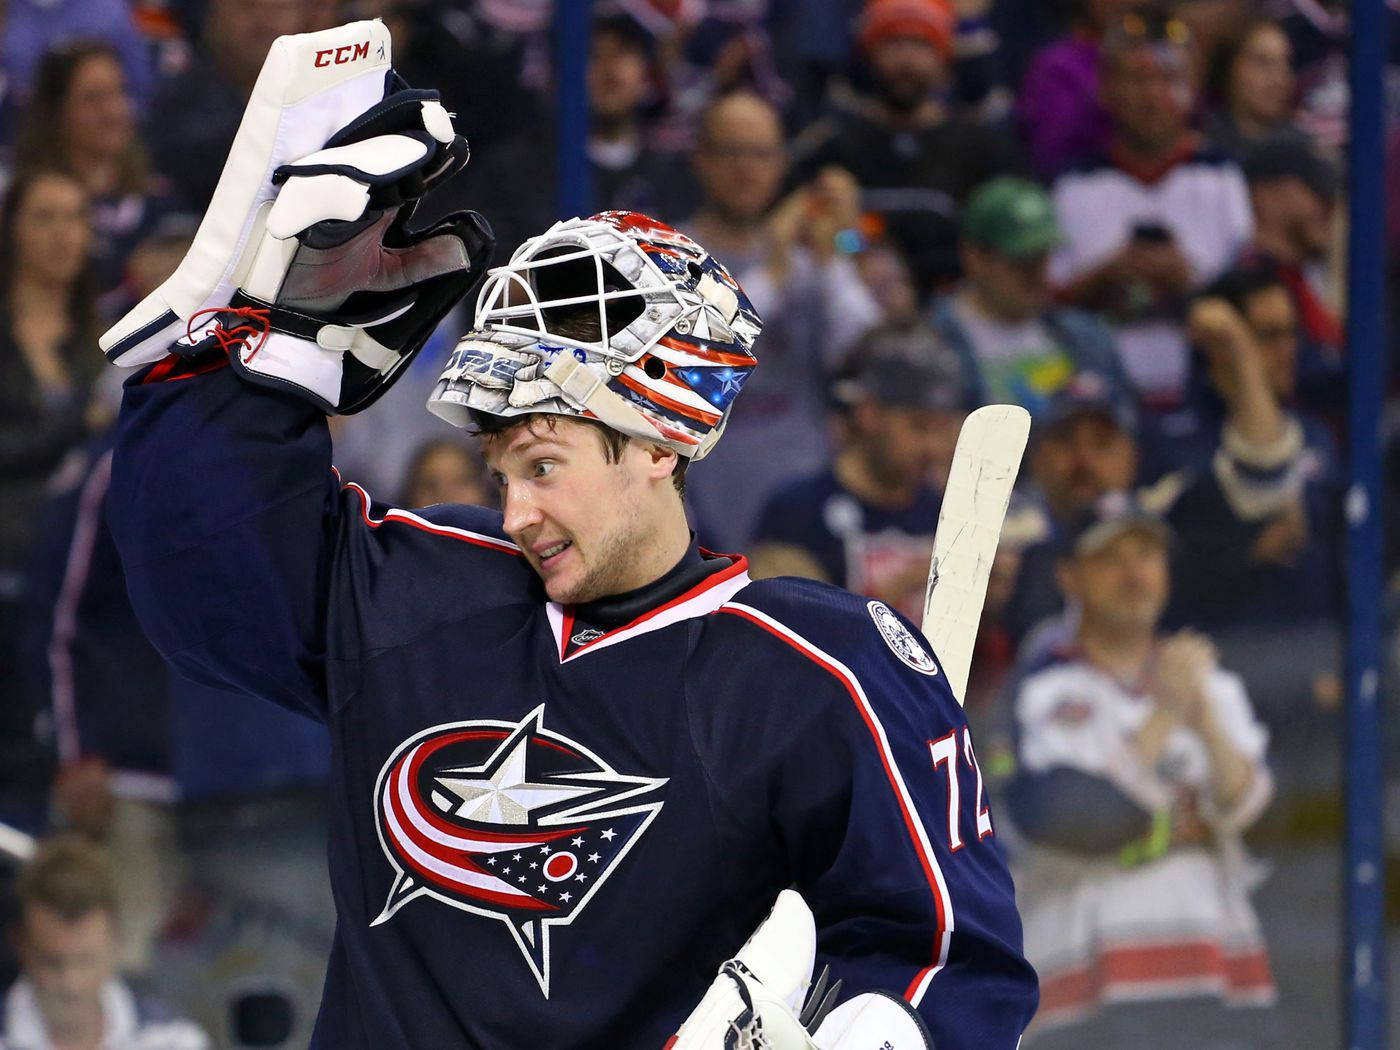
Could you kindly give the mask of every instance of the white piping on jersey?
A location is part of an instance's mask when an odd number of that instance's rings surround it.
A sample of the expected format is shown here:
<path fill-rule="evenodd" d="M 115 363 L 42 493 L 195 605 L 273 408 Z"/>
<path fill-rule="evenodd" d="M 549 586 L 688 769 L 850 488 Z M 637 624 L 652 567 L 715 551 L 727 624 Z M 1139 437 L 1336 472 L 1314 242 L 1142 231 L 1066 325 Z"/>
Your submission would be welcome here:
<path fill-rule="evenodd" d="M 520 548 L 509 541 L 485 534 L 429 521 L 409 511 L 397 508 L 390 508 L 377 520 L 368 514 L 372 499 L 365 489 L 356 482 L 345 482 L 342 487 L 355 491 L 362 500 L 361 515 L 368 527 L 376 528 L 387 522 L 406 524 L 428 532 L 460 539 L 507 553 L 521 554 Z"/>
<path fill-rule="evenodd" d="M 76 636 L 78 611 L 87 582 L 102 516 L 103 501 L 109 487 L 113 452 L 109 451 L 97 460 L 81 491 L 78 510 L 60 590 L 56 601 L 47 653 L 50 671 L 50 699 L 54 717 L 56 750 L 61 763 L 69 763 L 80 759 L 82 751 L 74 674 L 73 643 Z"/>
<path fill-rule="evenodd" d="M 751 606 L 737 602 L 729 602 L 722 608 L 733 610 L 766 626 L 836 673 L 859 704 L 875 739 L 908 825 L 914 832 L 915 844 L 934 879 L 934 889 L 943 919 L 943 927 L 936 960 L 920 974 L 905 996 L 910 1005 L 918 1007 L 934 976 L 946 965 L 954 923 L 952 901 L 934 850 L 896 762 L 885 730 L 857 677 L 846 665 L 771 616 Z"/>
<path fill-rule="evenodd" d="M 687 619 L 708 615 L 715 611 L 752 581 L 746 571 L 711 586 L 693 597 L 669 607 L 663 605 L 660 610 L 625 628 L 611 632 L 595 642 L 584 646 L 560 660 L 561 664 Z M 560 603 L 550 602 L 546 606 L 547 617 L 553 634 L 557 653 L 564 653 L 564 608 Z"/>

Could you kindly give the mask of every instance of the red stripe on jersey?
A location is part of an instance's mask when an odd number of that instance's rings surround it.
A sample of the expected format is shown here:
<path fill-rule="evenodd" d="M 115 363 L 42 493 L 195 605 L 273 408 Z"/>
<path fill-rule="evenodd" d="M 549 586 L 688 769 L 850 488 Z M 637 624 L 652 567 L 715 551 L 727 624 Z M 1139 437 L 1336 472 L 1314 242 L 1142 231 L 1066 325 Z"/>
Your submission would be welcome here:
<path fill-rule="evenodd" d="M 945 899 L 945 891 L 934 869 L 935 862 L 924 850 L 912 811 L 906 801 L 890 755 L 882 739 L 882 735 L 857 683 L 845 669 L 836 666 L 798 636 L 787 634 L 744 609 L 733 606 L 724 606 L 719 610 L 748 620 L 782 641 L 840 681 L 853 701 L 860 716 L 874 740 L 881 762 L 934 899 L 936 915 L 933 962 L 918 973 L 905 991 L 905 999 L 916 1005 L 929 976 L 944 964 L 944 944 L 950 924 L 951 902 Z"/>
<path fill-rule="evenodd" d="M 730 567 L 711 574 L 695 586 L 669 601 L 646 612 L 624 625 L 613 629 L 568 653 L 567 648 L 575 620 L 572 607 L 565 607 L 563 614 L 563 624 L 560 641 L 561 651 L 561 662 L 566 658 L 571 659 L 592 647 L 623 632 L 630 630 L 670 609 L 694 598 L 712 588 L 732 579 L 748 570 L 748 559 L 742 555 L 720 555 L 734 559 Z"/>
<path fill-rule="evenodd" d="M 463 529 L 432 524 L 406 512 L 395 509 L 388 509 L 378 522 L 369 516 L 370 496 L 358 483 L 350 482 L 341 486 L 356 492 L 361 497 L 361 517 L 372 530 L 386 523 L 400 523 L 436 535 L 445 536 L 523 558 L 521 551 L 512 544 Z M 332 468 L 338 479 L 340 474 Z"/>

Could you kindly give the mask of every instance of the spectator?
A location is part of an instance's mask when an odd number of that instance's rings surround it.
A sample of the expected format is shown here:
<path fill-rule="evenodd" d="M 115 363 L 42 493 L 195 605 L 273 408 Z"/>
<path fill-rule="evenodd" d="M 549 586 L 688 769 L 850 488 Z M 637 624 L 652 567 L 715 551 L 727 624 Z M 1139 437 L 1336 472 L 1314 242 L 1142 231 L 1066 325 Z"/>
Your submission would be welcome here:
<path fill-rule="evenodd" d="M 47 52 L 79 40 L 99 40 L 107 42 L 120 58 L 125 80 L 138 107 L 150 101 L 153 79 L 148 48 L 134 21 L 130 5 L 122 0 L 8 0 L 4 8 L 3 35 L 0 39 L 0 70 L 4 71 L 7 92 L 14 92 L 22 106 L 27 99 L 38 67 Z"/>
<path fill-rule="evenodd" d="M 1247 565 L 1238 567 L 1226 588 L 1217 579 L 1203 578 L 1182 587 L 1190 599 L 1174 611 L 1184 621 L 1216 631 L 1240 625 L 1324 623 L 1341 615 L 1342 472 L 1339 454 L 1326 419 L 1297 405 L 1298 318 L 1287 286 L 1277 271 L 1267 264 L 1234 269 L 1218 279 L 1192 308 L 1190 328 L 1193 344 L 1200 349 L 1199 378 L 1185 407 L 1171 416 L 1171 435 L 1142 450 L 1149 474 L 1184 468 L 1197 473 L 1205 472 L 1222 441 L 1228 402 L 1238 398 L 1235 359 L 1242 355 L 1259 361 L 1269 392 L 1301 426 L 1302 448 L 1300 497 L 1286 512 L 1265 526 L 1252 545 Z"/>
<path fill-rule="evenodd" d="M 731 439 L 721 443 L 687 482 L 704 541 L 719 550 L 742 550 L 748 545 L 763 499 L 782 481 L 816 470 L 827 457 L 825 376 L 880 314 L 848 256 L 838 249 L 838 235 L 857 222 L 857 187 L 844 171 L 825 171 L 775 204 L 786 164 L 778 112 L 760 97 L 743 91 L 718 100 L 705 113 L 693 162 L 702 194 L 701 208 L 682 226 L 724 261 L 765 321 L 762 366 L 744 388 L 748 410 L 731 419 Z M 756 447 L 783 448 L 783 456 L 753 456 Z"/>
<path fill-rule="evenodd" d="M 118 962 L 124 972 L 145 974 L 152 966 L 154 944 L 167 918 L 180 877 L 173 804 L 177 794 L 172 768 L 173 732 L 169 674 L 163 660 L 148 642 L 132 611 L 122 570 L 103 516 L 112 460 L 109 442 L 101 438 L 83 448 L 80 463 L 39 511 L 29 576 L 24 655 L 27 684 L 35 707 L 45 712 L 49 738 L 58 766 L 49 808 L 54 822 L 108 846 L 114 866 L 113 890 L 122 922 L 117 934 Z"/>
<path fill-rule="evenodd" d="M 1016 403 L 1036 415 L 1042 414 L 1050 398 L 1080 370 L 1094 370 L 1124 383 L 1111 333 L 1094 315 L 1052 304 L 1048 276 L 1048 256 L 1061 237 L 1049 196 L 1033 182 L 1005 175 L 985 184 L 970 197 L 962 217 L 961 253 L 965 279 L 957 289 L 936 299 L 931 320 L 941 340 L 964 357 L 964 367 L 978 382 L 977 403 Z"/>
<path fill-rule="evenodd" d="M 1294 118 L 1297 125 L 1331 156 L 1340 159 L 1346 151 L 1351 93 L 1349 81 L 1348 56 L 1351 44 L 1350 4 L 1345 0 L 1271 0 L 1270 8 L 1291 40 L 1293 67 L 1297 76 L 1297 104 Z M 1400 54 L 1400 11 L 1388 4 L 1383 16 L 1388 20 L 1384 32 L 1389 42 L 1387 62 L 1391 68 L 1386 80 L 1393 83 L 1393 71 Z"/>
<path fill-rule="evenodd" d="M 460 441 L 438 439 L 426 442 L 417 449 L 409 463 L 404 487 L 403 506 L 408 507 L 425 507 L 437 504 L 468 504 L 482 506 L 496 506 L 498 502 L 493 487 L 487 481 L 484 464 L 473 449 Z"/>
<path fill-rule="evenodd" d="M 1052 260 L 1051 275 L 1066 301 L 1085 308 L 1108 311 L 1113 319 L 1122 363 L 1137 392 L 1151 405 L 1172 404 L 1184 392 L 1189 355 L 1180 320 L 1185 296 L 1229 267 L 1249 239 L 1252 228 L 1247 191 L 1239 168 L 1220 155 L 1203 149 L 1191 129 L 1192 85 L 1188 31 L 1182 22 L 1133 13 L 1106 33 L 1100 63 L 1100 94 L 1114 126 L 1106 155 L 1055 181 L 1054 200 L 1065 240 Z"/>
<path fill-rule="evenodd" d="M 1033 56 L 1025 72 L 1016 106 L 1017 123 L 1027 147 L 1030 166 L 1037 177 L 1049 181 L 1082 161 L 1099 155 L 1107 148 L 1113 125 L 1100 100 L 1099 82 L 1101 41 L 1106 30 L 1120 21 L 1139 0 L 1079 0 L 1079 16 L 1069 34 L 1047 45 Z"/>
<path fill-rule="evenodd" d="M 768 0 L 738 0 L 722 4 L 694 5 L 683 4 L 668 8 L 645 0 L 621 5 L 646 24 L 657 37 L 664 106 L 658 106 L 658 118 L 653 126 L 654 146 L 688 152 L 694 148 L 699 118 L 716 98 L 740 90 L 751 91 L 785 112 L 793 94 L 778 72 L 768 26 L 770 16 Z"/>
<path fill-rule="evenodd" d="M 123 279 L 125 262 L 137 243 L 173 208 L 167 182 L 152 173 L 144 149 L 136 137 L 132 102 L 117 52 L 105 42 L 85 42 L 50 51 L 39 64 L 31 99 L 22 119 L 15 163 L 18 172 L 49 169 L 62 171 L 82 183 L 91 202 L 94 237 L 91 254 L 99 294 L 113 292 Z"/>
<path fill-rule="evenodd" d="M 160 218 L 143 238 L 133 246 L 126 258 L 122 285 L 120 291 L 122 302 L 118 312 L 130 309 L 152 292 L 172 274 L 189 249 L 198 225 L 198 218 L 186 213 L 171 213 Z"/>
<path fill-rule="evenodd" d="M 929 329 L 886 326 L 868 332 L 832 386 L 846 435 L 841 449 L 823 470 L 773 491 L 761 515 L 750 560 L 754 577 L 796 575 L 834 583 L 856 593 L 880 599 L 918 622 L 922 615 L 924 591 L 944 481 L 966 409 L 966 382 L 956 355 L 941 347 Z"/>
<path fill-rule="evenodd" d="M 1326 282 L 1333 249 L 1339 176 L 1334 166 L 1302 137 L 1269 138 L 1252 148 L 1244 161 L 1255 222 L 1254 238 L 1244 253 L 1244 261 L 1271 264 L 1288 288 L 1301 329 L 1298 392 L 1306 403 L 1340 420 L 1345 398 L 1342 358 L 1345 334 L 1340 316 L 1328 298 Z"/>
<path fill-rule="evenodd" d="M 1040 1012 L 1026 1047 L 1047 1050 L 1061 1047 L 1148 1050 L 1186 1045 L 1213 1050 L 1258 1046 L 1261 1011 L 1275 994 L 1261 929 L 1249 898 L 1255 878 L 1239 836 L 1265 809 L 1273 789 L 1265 757 L 1268 734 L 1255 718 L 1240 678 L 1219 668 L 1209 640 L 1189 631 L 1163 637 L 1158 626 L 1168 598 L 1168 530 L 1162 521 L 1119 492 L 1102 497 L 1061 539 L 1058 579 L 1081 613 L 1070 643 L 1021 681 L 1014 698 L 1018 769 L 1008 788 L 1009 814 L 1028 842 L 1016 874 L 1027 952 L 1041 979 Z"/>
<path fill-rule="evenodd" d="M 1219 447 L 1210 458 L 1209 469 L 1176 471 L 1157 478 L 1137 494 L 1141 502 L 1169 521 L 1179 538 L 1177 596 L 1187 607 L 1201 599 L 1194 588 L 1223 589 L 1248 563 L 1251 549 L 1270 522 L 1294 507 L 1300 474 L 1301 432 L 1298 422 L 1281 412 L 1253 343 L 1242 343 L 1227 363 L 1234 371 Z M 1062 609 L 1063 598 L 1055 576 L 1057 536 L 1106 493 L 1129 490 L 1139 473 L 1140 454 L 1137 418 L 1128 400 L 1111 380 L 1096 372 L 1082 372 L 1056 394 L 1034 429 L 1027 463 L 1050 523 L 1049 536 L 1024 550 L 1014 596 L 1007 617 L 1009 631 L 1019 641 Z M 1055 620 L 1031 647 L 1035 652 L 1048 640 L 1063 636 L 1064 622 Z"/>
<path fill-rule="evenodd" d="M 650 33 L 628 14 L 604 14 L 593 21 L 587 76 L 590 128 L 587 146 L 592 184 L 592 211 L 632 209 L 672 223 L 692 208 L 694 199 L 687 167 L 680 153 L 651 149 L 645 111 L 651 98 L 656 42 Z M 503 253 L 507 255 L 528 236 L 546 228 L 557 216 L 557 167 L 553 159 L 555 135 L 552 123 L 518 133 L 512 140 L 482 155 L 464 174 L 463 201 L 490 217 Z"/>
<path fill-rule="evenodd" d="M 17 935 L 23 972 L 4 997 L 0 1028 L 6 1050 L 50 1050 L 99 1046 L 104 1050 L 205 1050 L 210 1043 L 201 1029 L 137 995 L 118 977 L 114 964 L 117 915 L 110 862 L 102 849 L 78 838 L 56 838 L 45 842 L 21 874 L 19 883 L 20 913 Z"/>
<path fill-rule="evenodd" d="M 281 35 L 301 32 L 307 23 L 303 0 L 210 0 L 199 45 L 187 69 L 158 85 L 146 133 L 157 170 L 172 180 L 179 199 L 199 207 L 211 198 L 252 88 L 273 41 Z"/>
<path fill-rule="evenodd" d="M 1207 95 L 1215 105 L 1204 121 L 1204 132 L 1209 142 L 1241 161 L 1251 147 L 1268 138 L 1283 136 L 1303 138 L 1302 134 L 1292 123 L 1295 82 L 1291 64 L 1291 44 L 1276 20 L 1256 17 L 1230 38 L 1213 59 L 1207 78 Z"/>
<path fill-rule="evenodd" d="M 915 324 L 919 318 L 919 296 L 907 263 L 897 249 L 888 243 L 877 242 L 868 246 L 854 258 L 864 285 L 878 305 L 882 321 L 906 326 Z"/>
<path fill-rule="evenodd" d="M 37 713 L 23 698 L 18 657 L 21 608 L 27 584 L 26 569 L 34 522 L 48 480 L 85 436 L 89 391 L 102 359 L 92 349 L 96 342 L 86 256 L 91 237 L 84 191 L 70 176 L 50 172 L 19 178 L 10 188 L 0 212 L 0 695 L 6 698 L 0 742 L 0 818 L 33 828 L 42 821 L 46 761 L 35 743 L 33 719 Z"/>
<path fill-rule="evenodd" d="M 849 171 L 860 185 L 862 208 L 877 215 L 889 239 L 900 248 L 911 266 L 921 298 L 958 275 L 957 214 L 961 202 L 976 185 L 1015 166 L 1015 147 L 1010 137 L 996 130 L 950 114 L 942 98 L 949 85 L 955 16 L 947 0 L 868 0 L 861 22 L 860 47 L 872 71 L 874 95 L 853 108 L 833 113 L 805 130 L 793 147 L 797 176 L 805 180 L 830 165 Z"/>

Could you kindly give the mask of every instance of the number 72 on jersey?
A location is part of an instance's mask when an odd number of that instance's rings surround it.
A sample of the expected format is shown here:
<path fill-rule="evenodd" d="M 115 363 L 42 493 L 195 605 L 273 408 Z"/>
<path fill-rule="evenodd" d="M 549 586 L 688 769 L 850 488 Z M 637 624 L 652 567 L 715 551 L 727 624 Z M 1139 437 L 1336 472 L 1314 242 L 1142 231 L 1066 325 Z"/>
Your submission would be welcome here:
<path fill-rule="evenodd" d="M 994 833 L 989 808 L 986 803 L 983 777 L 974 752 L 969 726 L 965 725 L 927 743 L 934 769 L 946 772 L 948 790 L 947 829 L 950 852 L 958 852 L 964 845 L 961 827 L 961 793 L 959 773 L 959 760 L 965 763 L 975 774 L 976 786 L 972 804 L 975 811 L 975 827 L 978 842 Z"/>

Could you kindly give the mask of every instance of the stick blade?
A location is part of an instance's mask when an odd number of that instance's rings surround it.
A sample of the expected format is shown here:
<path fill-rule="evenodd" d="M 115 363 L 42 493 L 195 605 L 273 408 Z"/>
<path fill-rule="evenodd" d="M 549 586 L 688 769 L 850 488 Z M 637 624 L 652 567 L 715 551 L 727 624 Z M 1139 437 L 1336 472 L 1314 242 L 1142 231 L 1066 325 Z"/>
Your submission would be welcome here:
<path fill-rule="evenodd" d="M 1000 531 L 1029 434 L 1031 416 L 1019 406 L 993 405 L 971 412 L 961 429 L 939 516 L 926 592 L 922 627 L 959 703 L 964 703 L 973 648 Z"/>

